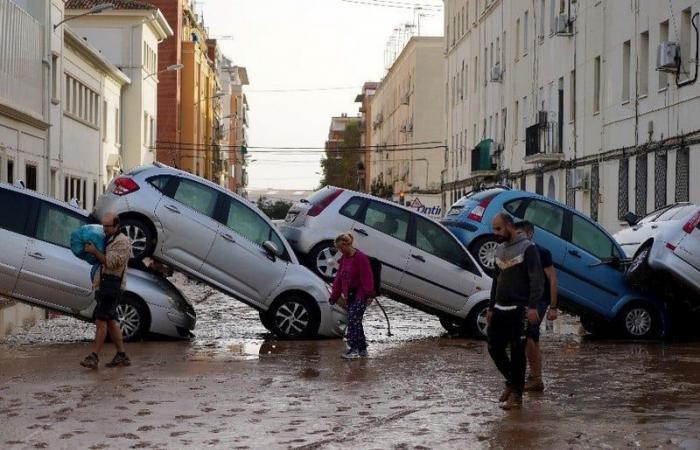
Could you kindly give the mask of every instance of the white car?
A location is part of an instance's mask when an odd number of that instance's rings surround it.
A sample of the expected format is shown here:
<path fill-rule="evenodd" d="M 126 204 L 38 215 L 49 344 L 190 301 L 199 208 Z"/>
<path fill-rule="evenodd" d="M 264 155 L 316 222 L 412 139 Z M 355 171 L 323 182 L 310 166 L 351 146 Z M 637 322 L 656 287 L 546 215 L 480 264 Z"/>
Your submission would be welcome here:
<path fill-rule="evenodd" d="M 630 226 L 616 233 L 613 237 L 622 247 L 627 257 L 632 258 L 637 254 L 642 245 L 647 244 L 654 240 L 655 236 L 669 229 L 677 229 L 685 223 L 684 221 L 697 210 L 697 205 L 690 203 L 685 202 L 668 205 L 653 212 L 640 219 L 635 214 L 628 212 L 624 218 Z"/>
<path fill-rule="evenodd" d="M 700 293 L 700 205 L 685 204 L 670 209 L 659 217 L 665 214 L 674 220 L 660 221 L 658 217 L 653 221 L 649 221 L 639 229 L 640 234 L 639 238 L 634 237 L 634 233 L 628 233 L 623 236 L 630 241 L 639 241 L 640 243 L 631 263 L 627 270 L 626 278 L 630 283 L 651 286 L 651 282 L 655 279 L 652 275 L 653 271 L 660 271 L 668 274 L 686 286 Z M 653 224 L 657 224 L 654 233 L 649 233 L 645 228 L 652 229 Z"/>
<path fill-rule="evenodd" d="M 328 186 L 292 206 L 280 229 L 294 249 L 314 272 L 328 280 L 332 280 L 337 272 L 339 255 L 334 246 L 334 239 L 339 233 L 351 231 L 355 237 L 355 246 L 368 255 L 376 258 L 382 262 L 382 289 L 389 297 L 439 317 L 444 328 L 451 332 L 463 332 L 480 337 L 485 336 L 485 317 L 492 280 L 483 271 L 470 254 L 451 232 L 439 223 L 409 208 L 367 194 Z"/>

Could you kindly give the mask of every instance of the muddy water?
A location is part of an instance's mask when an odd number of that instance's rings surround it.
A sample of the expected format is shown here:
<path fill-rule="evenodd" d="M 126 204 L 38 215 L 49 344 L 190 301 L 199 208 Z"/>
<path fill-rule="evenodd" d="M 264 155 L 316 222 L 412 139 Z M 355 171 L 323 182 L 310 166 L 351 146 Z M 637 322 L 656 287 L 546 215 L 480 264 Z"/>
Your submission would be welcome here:
<path fill-rule="evenodd" d="M 543 339 L 547 392 L 527 396 L 521 411 L 502 412 L 494 400 L 503 386 L 482 342 L 445 336 L 437 320 L 385 299 L 384 304 L 392 321 L 392 337 L 387 336 L 385 320 L 378 307 L 369 308 L 365 323 L 370 345 L 370 359 L 348 362 L 338 358 L 345 345 L 341 340 L 289 342 L 273 340 L 258 322 L 257 313 L 206 287 L 178 279 L 198 311 L 197 337 L 189 342 L 144 342 L 127 347 L 135 364 L 128 368 L 85 371 L 76 364 L 88 352 L 93 326 L 63 318 L 49 321 L 0 344 L 0 448 L 407 448 L 700 448 L 700 345 L 696 343 L 639 343 L 591 340 L 581 336 L 575 319 L 564 317 Z M 111 357 L 111 347 L 102 359 Z"/>

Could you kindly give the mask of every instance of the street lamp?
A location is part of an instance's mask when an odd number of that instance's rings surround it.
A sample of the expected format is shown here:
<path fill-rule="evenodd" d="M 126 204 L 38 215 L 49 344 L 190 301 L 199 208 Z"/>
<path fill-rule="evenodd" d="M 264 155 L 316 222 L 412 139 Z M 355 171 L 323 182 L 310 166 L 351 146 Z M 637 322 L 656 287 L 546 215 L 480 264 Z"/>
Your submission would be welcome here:
<path fill-rule="evenodd" d="M 224 96 L 227 95 L 226 92 L 219 90 L 221 91 L 217 91 L 213 96 L 204 98 L 198 102 L 195 102 L 195 106 L 196 105 L 204 101 L 215 98 L 219 98 Z"/>
<path fill-rule="evenodd" d="M 164 72 L 177 71 L 181 70 L 185 66 L 182 64 L 176 64 L 168 66 L 166 69 L 160 71 L 154 72 L 150 74 L 143 78 L 144 81 L 149 78 L 153 76 Z"/>
<path fill-rule="evenodd" d="M 101 13 L 105 11 L 113 9 L 114 5 L 111 3 L 103 3 L 95 6 L 90 9 L 86 12 L 78 15 L 65 18 L 58 23 L 53 26 L 53 28 L 55 31 L 57 27 L 66 22 L 74 19 L 88 15 Z"/>

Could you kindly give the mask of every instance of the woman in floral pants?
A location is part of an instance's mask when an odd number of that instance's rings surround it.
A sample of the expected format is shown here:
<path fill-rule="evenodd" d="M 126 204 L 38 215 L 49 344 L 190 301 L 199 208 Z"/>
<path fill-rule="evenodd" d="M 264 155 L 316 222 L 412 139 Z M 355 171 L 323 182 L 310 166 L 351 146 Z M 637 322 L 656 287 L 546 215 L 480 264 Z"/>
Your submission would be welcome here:
<path fill-rule="evenodd" d="M 335 239 L 336 248 L 342 253 L 337 274 L 334 281 L 329 301 L 332 305 L 337 302 L 346 304 L 348 311 L 348 326 L 346 332 L 346 337 L 349 349 L 341 356 L 346 359 L 353 359 L 367 356 L 367 346 L 362 323 L 363 316 L 367 306 L 374 295 L 373 276 L 369 259 L 367 255 L 353 247 L 354 237 L 349 233 L 343 233 Z"/>

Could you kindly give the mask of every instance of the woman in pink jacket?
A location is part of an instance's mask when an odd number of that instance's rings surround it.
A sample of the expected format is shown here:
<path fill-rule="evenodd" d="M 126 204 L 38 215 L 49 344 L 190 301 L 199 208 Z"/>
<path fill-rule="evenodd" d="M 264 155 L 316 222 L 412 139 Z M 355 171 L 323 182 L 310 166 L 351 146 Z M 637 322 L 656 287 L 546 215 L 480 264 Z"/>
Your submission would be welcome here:
<path fill-rule="evenodd" d="M 374 295 L 373 274 L 368 256 L 353 247 L 354 237 L 349 233 L 344 233 L 335 238 L 335 246 L 342 254 L 330 297 L 330 303 L 335 304 L 336 302 L 345 303 L 348 311 L 348 324 L 346 332 L 346 337 L 349 349 L 341 356 L 346 359 L 353 359 L 367 356 L 367 345 L 364 333 L 362 322 L 364 312 Z"/>

